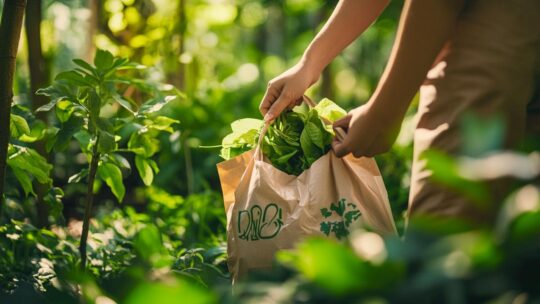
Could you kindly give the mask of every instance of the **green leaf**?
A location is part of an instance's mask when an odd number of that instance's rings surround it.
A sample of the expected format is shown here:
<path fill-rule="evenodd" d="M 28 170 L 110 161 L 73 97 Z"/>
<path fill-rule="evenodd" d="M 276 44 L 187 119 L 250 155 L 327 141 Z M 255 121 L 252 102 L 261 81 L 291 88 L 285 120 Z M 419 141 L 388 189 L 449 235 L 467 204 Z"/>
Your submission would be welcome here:
<path fill-rule="evenodd" d="M 259 119 L 245 118 L 244 119 L 240 119 L 235 121 L 231 123 L 231 128 L 234 134 L 235 133 L 242 134 L 250 132 L 253 130 L 259 130 L 263 127 L 264 123 L 264 121 Z"/>
<path fill-rule="evenodd" d="M 90 92 L 86 101 L 86 105 L 89 111 L 90 117 L 90 119 L 95 121 L 99 118 L 101 107 L 101 100 L 99 96 L 96 92 L 95 90 L 90 90 Z"/>
<path fill-rule="evenodd" d="M 131 170 L 131 166 L 126 158 L 121 155 L 117 153 L 109 153 L 108 156 L 110 161 L 117 165 L 120 169 L 125 170 L 127 170 L 129 173 Z"/>
<path fill-rule="evenodd" d="M 47 126 L 44 122 L 40 120 L 36 120 L 30 129 L 30 133 L 28 134 L 23 134 L 20 138 L 19 136 L 19 140 L 24 142 L 31 143 L 42 139 L 46 136 Z"/>
<path fill-rule="evenodd" d="M 327 98 L 325 98 L 319 102 L 313 109 L 317 112 L 319 116 L 328 120 L 331 122 L 335 122 L 335 121 L 340 119 L 347 115 L 347 112 L 332 101 Z"/>
<path fill-rule="evenodd" d="M 179 303 L 202 304 L 220 303 L 214 294 L 209 292 L 198 284 L 192 283 L 191 280 L 181 280 L 175 279 L 167 282 L 142 282 L 131 289 L 124 302 L 126 304 L 146 304 L 149 298 L 155 303 Z"/>
<path fill-rule="evenodd" d="M 57 98 L 53 99 L 48 103 L 42 106 L 35 110 L 37 112 L 43 112 L 50 111 L 57 103 L 57 102 L 61 100 L 61 98 Z M 39 94 L 40 90 L 39 91 L 38 89 L 37 94 Z"/>
<path fill-rule="evenodd" d="M 44 201 L 48 204 L 49 208 L 49 215 L 58 220 L 58 219 L 63 217 L 62 213 L 63 207 L 63 205 L 61 199 L 63 198 L 64 194 L 63 190 L 62 189 L 57 187 L 52 187 L 44 197 Z"/>
<path fill-rule="evenodd" d="M 178 97 L 174 95 L 169 95 L 167 96 L 161 97 L 153 99 L 147 102 L 142 105 L 138 112 L 140 114 L 146 114 L 156 112 L 158 111 L 164 106 Z"/>
<path fill-rule="evenodd" d="M 81 74 L 74 70 L 69 70 L 71 71 L 67 71 L 59 73 L 55 78 L 55 80 L 65 80 L 68 85 L 75 86 L 92 86 L 96 83 L 90 81 L 81 75 Z"/>
<path fill-rule="evenodd" d="M 156 226 L 150 224 L 146 226 L 138 232 L 133 241 L 133 246 L 140 257 L 149 262 L 155 267 L 158 268 L 163 267 L 169 265 L 170 261 L 170 257 L 166 249 L 163 245 L 163 243 L 160 232 Z"/>
<path fill-rule="evenodd" d="M 88 169 L 82 169 L 81 171 L 73 175 L 68 179 L 68 183 L 78 183 L 82 180 L 87 176 L 88 176 Z"/>
<path fill-rule="evenodd" d="M 316 125 L 312 122 L 307 122 L 303 131 L 307 133 L 307 136 L 313 144 L 322 149 L 323 148 L 325 143 L 324 142 L 323 135 L 324 129 L 323 129 Z"/>
<path fill-rule="evenodd" d="M 114 135 L 104 131 L 101 131 L 100 134 L 98 145 L 98 151 L 101 153 L 107 153 L 115 150 L 117 145 L 116 144 Z"/>
<path fill-rule="evenodd" d="M 54 106 L 63 101 L 68 104 L 77 102 L 77 96 L 78 86 L 72 86 L 65 80 L 59 80 L 55 81 L 51 86 L 37 90 L 35 94 L 47 96 L 52 100 L 49 103 L 41 107 L 36 110 L 37 112 L 44 111 L 48 111 L 54 108 Z"/>
<path fill-rule="evenodd" d="M 222 148 L 220 154 L 221 157 L 227 160 L 253 148 L 256 144 L 258 139 L 260 130 L 264 124 L 263 120 L 246 118 L 234 121 L 231 125 L 232 132 L 223 138 L 222 143 Z"/>
<path fill-rule="evenodd" d="M 158 174 L 160 170 L 157 164 L 154 160 L 150 159 L 146 159 L 147 162 L 149 163 L 153 170 L 155 174 Z"/>
<path fill-rule="evenodd" d="M 85 61 L 80 59 L 74 59 L 73 62 L 77 65 L 81 67 L 91 73 L 95 76 L 98 77 L 97 72 L 95 68 Z"/>
<path fill-rule="evenodd" d="M 124 99 L 121 95 L 117 94 L 115 94 L 114 96 L 113 94 L 113 99 L 120 104 L 120 105 L 131 113 L 134 114 L 133 106 L 132 105 L 128 100 Z"/>
<path fill-rule="evenodd" d="M 71 118 L 72 114 L 75 113 L 75 108 L 73 102 L 66 100 L 61 100 L 57 102 L 56 111 L 56 115 L 58 119 L 61 123 L 63 123 L 67 121 Z"/>
<path fill-rule="evenodd" d="M 174 132 L 173 127 L 172 129 L 171 125 L 179 123 L 179 121 L 165 116 L 158 116 L 152 120 L 152 122 L 149 127 L 156 130 L 165 131 L 170 133 Z"/>
<path fill-rule="evenodd" d="M 277 258 L 281 262 L 293 267 L 309 280 L 334 295 L 341 295 L 355 293 L 367 293 L 380 290 L 384 288 L 390 288 L 402 280 L 405 274 L 405 269 L 401 264 L 387 261 L 379 265 L 375 265 L 358 257 L 349 247 L 331 240 L 319 238 L 314 238 L 301 243 L 297 247 L 296 251 L 283 251 L 278 253 Z M 321 228 L 325 234 L 329 229 L 332 223 L 326 222 Z"/>
<path fill-rule="evenodd" d="M 77 132 L 72 136 L 79 142 L 80 147 L 83 152 L 87 152 L 89 151 L 91 147 L 90 143 L 91 143 L 92 138 L 90 134 L 87 130 L 81 130 Z"/>
<path fill-rule="evenodd" d="M 115 133 L 115 129 L 112 121 L 114 120 L 111 118 L 106 118 L 100 117 L 97 121 L 97 125 L 100 130 L 103 131 L 113 134 Z"/>
<path fill-rule="evenodd" d="M 62 126 L 56 135 L 53 140 L 53 144 L 56 151 L 62 151 L 66 149 L 72 138 L 74 134 L 78 132 L 83 127 L 84 123 L 84 119 L 77 115 L 72 115 L 67 121 L 62 124 Z"/>
<path fill-rule="evenodd" d="M 17 179 L 22 187 L 26 197 L 30 194 L 36 195 L 35 194 L 32 184 L 32 179 L 30 175 L 23 170 L 15 167 L 11 167 L 11 169 Z"/>
<path fill-rule="evenodd" d="M 135 163 L 140 176 L 142 179 L 145 185 L 150 186 L 152 183 L 154 176 L 154 174 L 151 166 L 148 161 L 144 158 L 136 154 L 135 159 Z"/>
<path fill-rule="evenodd" d="M 11 137 L 17 139 L 23 135 L 29 135 L 30 133 L 30 129 L 26 120 L 26 119 L 18 115 L 12 114 L 10 116 L 10 129 Z"/>
<path fill-rule="evenodd" d="M 58 134 L 59 130 L 58 128 L 54 127 L 50 127 L 45 130 L 45 137 L 44 137 L 46 142 L 45 147 L 47 152 L 50 153 L 53 148 L 55 144 L 57 139 L 56 135 Z"/>
<path fill-rule="evenodd" d="M 94 60 L 94 64 L 98 70 L 104 71 L 112 67 L 113 63 L 114 57 L 109 51 L 98 49 L 95 56 Z"/>
<path fill-rule="evenodd" d="M 122 178 L 123 179 L 121 171 L 116 165 L 109 163 L 101 163 L 98 167 L 97 176 L 106 183 L 119 202 L 122 202 L 125 194 L 125 189 Z"/>
<path fill-rule="evenodd" d="M 45 158 L 38 153 L 34 150 L 30 148 L 19 146 L 14 145 L 10 145 L 9 147 L 7 163 L 11 168 L 22 170 L 36 178 L 39 183 L 43 184 L 47 184 L 51 182 L 49 175 L 53 165 L 48 164 Z"/>
<path fill-rule="evenodd" d="M 134 132 L 128 142 L 128 149 L 134 153 L 142 156 L 148 158 L 154 155 L 160 149 L 160 144 L 159 140 L 150 136 L 146 133 L 142 133 Z"/>

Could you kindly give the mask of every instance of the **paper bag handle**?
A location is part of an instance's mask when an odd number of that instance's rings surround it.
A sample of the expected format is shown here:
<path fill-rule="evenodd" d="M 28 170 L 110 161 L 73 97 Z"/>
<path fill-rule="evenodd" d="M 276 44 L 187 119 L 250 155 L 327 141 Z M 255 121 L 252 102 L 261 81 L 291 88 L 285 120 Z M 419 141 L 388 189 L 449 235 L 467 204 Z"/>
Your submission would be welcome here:
<path fill-rule="evenodd" d="M 347 134 L 346 133 L 341 127 L 336 127 L 338 128 L 334 128 L 336 138 L 340 141 L 344 141 L 345 138 Z M 312 99 L 305 95 L 303 95 L 303 100 L 309 107 L 313 108 L 317 105 L 316 104 Z M 327 119 L 323 117 L 320 117 L 323 122 L 327 125 L 332 125 L 333 123 Z"/>
<path fill-rule="evenodd" d="M 263 160 L 262 145 L 264 138 L 265 134 L 266 134 L 268 129 L 270 125 L 270 122 L 265 122 L 262 129 L 261 130 L 255 151 L 254 156 L 256 159 L 257 160 Z"/>

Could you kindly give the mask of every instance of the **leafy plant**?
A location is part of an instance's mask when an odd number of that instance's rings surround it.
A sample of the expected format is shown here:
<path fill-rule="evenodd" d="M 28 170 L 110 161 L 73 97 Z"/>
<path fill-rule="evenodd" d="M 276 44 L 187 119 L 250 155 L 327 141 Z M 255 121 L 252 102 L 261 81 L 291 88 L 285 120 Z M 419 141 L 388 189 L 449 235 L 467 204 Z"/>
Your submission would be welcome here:
<path fill-rule="evenodd" d="M 146 68 L 123 58 L 114 57 L 109 51 L 97 50 L 93 65 L 79 59 L 72 60 L 78 67 L 57 75 L 52 85 L 36 92 L 51 98 L 49 103 L 37 109 L 37 111 L 49 111 L 54 109 L 61 127 L 54 129 L 55 136 L 47 142 L 47 148 L 59 151 L 66 149 L 72 138 L 76 139 L 82 152 L 86 153 L 89 163 L 88 167 L 69 178 L 69 182 L 76 183 L 87 177 L 87 188 L 85 210 L 80 246 L 81 265 L 84 269 L 86 262 L 86 245 L 93 201 L 95 179 L 105 182 L 119 202 L 123 200 L 125 193 L 122 171 L 131 171 L 131 166 L 121 152 L 129 152 L 135 154 L 135 165 L 144 183 L 149 186 L 159 169 L 155 161 L 150 159 L 159 149 L 159 142 L 155 137 L 162 131 L 173 133 L 173 125 L 179 121 L 163 116 L 157 116 L 153 114 L 180 94 L 170 85 L 153 84 L 129 74 L 130 70 L 140 70 Z M 140 104 L 135 101 L 134 95 L 140 96 L 145 102 Z M 123 143 L 126 148 L 119 148 Z"/>
<path fill-rule="evenodd" d="M 44 139 L 47 135 L 43 122 L 34 119 L 28 109 L 19 105 L 13 105 L 10 116 L 10 141 L 8 145 L 7 164 L 13 174 L 19 183 L 26 198 L 30 195 L 36 195 L 32 182 L 35 180 L 41 184 L 47 185 L 49 188 L 52 187 L 52 180 L 50 174 L 52 167 L 43 156 L 33 149 L 27 146 L 30 143 Z"/>
<path fill-rule="evenodd" d="M 275 167 L 288 174 L 299 175 L 308 168 L 318 159 L 330 150 L 333 133 L 331 127 L 324 124 L 323 120 L 332 122 L 344 116 L 346 112 L 334 103 L 328 99 L 324 99 L 315 107 L 307 110 L 305 106 L 297 107 L 292 111 L 282 113 L 268 129 L 263 141 L 262 148 L 263 153 Z M 224 159 L 229 159 L 235 156 L 255 147 L 263 124 L 262 120 L 248 119 L 235 120 L 231 125 L 233 132 L 223 139 L 221 155 Z"/>

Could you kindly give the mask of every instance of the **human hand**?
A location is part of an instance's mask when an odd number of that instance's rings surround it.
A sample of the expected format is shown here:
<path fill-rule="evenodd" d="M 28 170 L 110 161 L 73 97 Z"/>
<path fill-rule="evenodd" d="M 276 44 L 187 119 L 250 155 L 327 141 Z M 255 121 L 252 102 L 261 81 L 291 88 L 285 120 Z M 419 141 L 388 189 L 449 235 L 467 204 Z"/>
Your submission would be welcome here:
<path fill-rule="evenodd" d="M 397 137 L 402 118 L 389 115 L 382 115 L 373 109 L 370 104 L 365 104 L 349 112 L 348 115 L 334 123 L 334 128 L 341 128 L 347 132 L 345 138 L 341 141 L 335 138 L 332 143 L 332 147 L 337 157 L 342 157 L 351 153 L 356 157 L 371 157 L 389 151 Z"/>
<path fill-rule="evenodd" d="M 320 73 L 316 72 L 305 64 L 303 63 L 299 63 L 270 81 L 265 94 L 259 108 L 266 122 L 271 121 L 278 117 L 281 113 L 283 111 L 288 108 L 291 109 L 302 102 L 302 97 L 307 89 L 318 80 Z"/>

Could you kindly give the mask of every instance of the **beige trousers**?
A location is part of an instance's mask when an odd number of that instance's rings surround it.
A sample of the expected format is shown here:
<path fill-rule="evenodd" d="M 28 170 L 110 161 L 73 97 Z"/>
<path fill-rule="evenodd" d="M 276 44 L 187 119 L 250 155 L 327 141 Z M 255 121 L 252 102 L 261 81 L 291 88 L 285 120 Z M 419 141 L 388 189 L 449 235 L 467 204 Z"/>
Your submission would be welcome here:
<path fill-rule="evenodd" d="M 438 56 L 420 91 L 419 115 L 418 123 L 414 136 L 414 155 L 409 202 L 409 216 L 427 214 L 445 217 L 455 217 L 485 221 L 492 221 L 495 210 L 480 209 L 461 195 L 434 182 L 424 160 L 420 157 L 424 151 L 433 148 L 452 155 L 461 154 L 460 122 L 465 112 L 471 112 L 482 117 L 488 117 L 492 115 L 503 115 L 505 124 L 505 148 L 513 148 L 522 138 L 526 131 L 540 132 L 540 0 L 466 0 L 466 5 L 460 17 L 455 31 Z"/>

